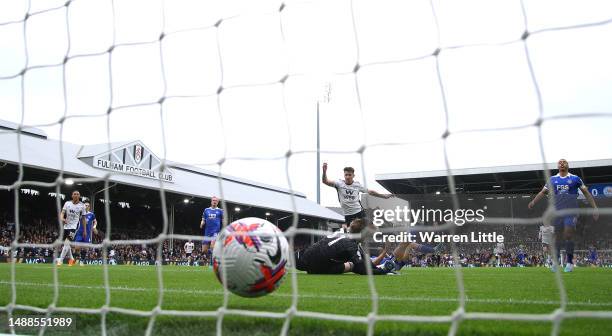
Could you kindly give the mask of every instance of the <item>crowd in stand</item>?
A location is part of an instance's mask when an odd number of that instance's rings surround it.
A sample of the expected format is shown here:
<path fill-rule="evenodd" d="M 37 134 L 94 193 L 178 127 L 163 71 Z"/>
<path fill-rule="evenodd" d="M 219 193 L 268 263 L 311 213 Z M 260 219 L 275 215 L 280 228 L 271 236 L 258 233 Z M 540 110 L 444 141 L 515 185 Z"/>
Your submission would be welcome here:
<path fill-rule="evenodd" d="M 59 229 L 57 219 L 49 218 L 24 218 L 20 226 L 19 243 L 34 244 L 51 244 L 57 241 Z M 117 262 L 139 262 L 156 260 L 158 243 L 151 244 L 114 244 L 108 247 L 107 253 Z M 0 256 L 8 256 L 8 248 L 14 240 L 16 226 L 14 222 L 6 213 L 0 213 L 0 246 L 4 247 L 0 252 Z M 177 262 L 186 260 L 184 245 L 185 241 L 179 240 L 173 240 L 171 246 L 169 240 L 164 240 L 162 247 L 162 260 L 169 262 Z M 129 229 L 114 228 L 111 241 L 136 239 L 143 240 L 156 238 L 157 234 L 150 231 Z M 49 258 L 53 256 L 53 250 L 49 248 L 35 247 L 20 247 L 16 252 L 17 258 Z M 99 259 L 103 256 L 99 248 L 89 248 L 86 255 L 88 259 Z M 192 261 L 201 261 L 201 242 L 195 241 L 195 249 L 192 255 Z M 100 231 L 92 236 L 92 244 L 100 244 L 104 238 L 104 232 Z"/>
<path fill-rule="evenodd" d="M 548 265 L 551 261 L 547 259 L 541 252 L 525 252 L 525 259 L 520 259 L 518 251 L 514 251 L 497 254 L 491 252 L 471 253 L 458 253 L 458 259 L 460 264 L 465 267 L 509 267 L 524 266 L 522 267 L 535 266 L 542 267 Z M 411 259 L 406 264 L 413 267 L 449 267 L 454 265 L 454 260 L 450 252 L 437 255 L 413 255 Z M 577 252 L 575 255 L 575 263 L 580 266 L 586 266 L 590 265 L 597 266 L 612 266 L 612 255 L 609 253 L 598 253 L 598 260 L 591 260 L 588 256 L 588 252 Z"/>

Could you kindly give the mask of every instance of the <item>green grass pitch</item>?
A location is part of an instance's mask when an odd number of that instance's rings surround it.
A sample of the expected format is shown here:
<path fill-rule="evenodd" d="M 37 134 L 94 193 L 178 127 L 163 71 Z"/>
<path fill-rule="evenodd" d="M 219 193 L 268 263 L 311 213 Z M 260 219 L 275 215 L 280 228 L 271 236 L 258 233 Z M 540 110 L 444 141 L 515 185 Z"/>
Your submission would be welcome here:
<path fill-rule="evenodd" d="M 553 274 L 545 268 L 463 268 L 462 272 L 467 296 L 466 311 L 471 312 L 529 313 L 550 313 L 559 307 L 559 293 Z M 380 276 L 375 278 L 380 314 L 449 315 L 458 307 L 458 293 L 455 271 L 447 268 L 405 268 L 399 276 Z M 365 316 L 371 311 L 372 305 L 367 277 L 350 274 L 327 276 L 318 276 L 298 273 L 299 294 L 298 309 L 317 312 Z M 162 309 L 180 310 L 213 311 L 220 307 L 223 297 L 222 288 L 209 268 L 174 266 L 163 266 L 164 290 Z M 111 306 L 150 311 L 158 302 L 157 268 L 149 266 L 110 266 Z M 562 274 L 569 302 L 568 310 L 593 311 L 612 311 L 612 269 L 590 268 L 577 268 L 572 274 Z M 69 267 L 65 264 L 58 271 L 60 285 L 57 306 L 92 308 L 100 308 L 105 302 L 102 266 Z M 17 304 L 47 307 L 53 300 L 53 274 L 51 265 L 16 264 Z M 551 322 L 482 321 L 461 321 L 459 335 L 549 335 L 552 328 Z M 302 318 L 293 318 L 289 335 L 364 335 L 367 329 L 366 324 Z M 203 335 L 216 333 L 216 319 L 175 316 L 158 316 L 153 331 L 158 335 Z M 291 278 L 289 274 L 278 291 L 263 298 L 248 299 L 230 295 L 228 308 L 262 311 L 284 312 L 291 304 Z M 223 322 L 223 332 L 227 335 L 258 335 L 279 334 L 283 323 L 283 319 L 226 316 Z M 376 322 L 375 330 L 376 335 L 447 335 L 450 323 L 438 323 Z M 561 335 L 612 335 L 612 319 L 579 318 L 562 321 Z M 107 320 L 107 329 L 110 335 L 135 335 L 144 334 L 149 318 L 110 313 Z M 100 315 L 78 314 L 77 330 L 50 334 L 101 334 Z M 7 305 L 11 301 L 10 264 L 0 264 L 0 305 Z M 7 332 L 6 313 L 0 312 L 1 332 Z"/>

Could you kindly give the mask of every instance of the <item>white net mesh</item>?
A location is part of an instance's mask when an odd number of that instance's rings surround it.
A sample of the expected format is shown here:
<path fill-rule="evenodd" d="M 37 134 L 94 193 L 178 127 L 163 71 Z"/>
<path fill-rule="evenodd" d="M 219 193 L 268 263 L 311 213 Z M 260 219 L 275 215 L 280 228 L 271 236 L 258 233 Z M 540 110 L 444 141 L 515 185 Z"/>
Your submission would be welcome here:
<path fill-rule="evenodd" d="M 132 16 L 135 9 L 123 2 L 109 0 L 111 22 L 97 22 L 111 27 L 112 34 L 104 37 L 110 47 L 102 51 L 84 52 L 87 39 L 78 41 L 79 50 L 73 51 L 74 39 L 83 39 L 82 33 L 73 38 L 75 28 L 84 25 L 72 12 L 76 6 L 85 6 L 82 0 L 59 3 L 57 7 L 38 9 L 40 2 L 26 2 L 23 17 L 0 22 L 0 28 L 21 30 L 21 37 L 10 43 L 15 53 L 25 54 L 25 62 L 17 72 L 1 74 L 0 81 L 19 81 L 20 119 L 18 130 L 3 131 L 17 134 L 19 175 L 15 182 L 0 188 L 14 192 L 15 236 L 19 237 L 23 224 L 19 217 L 19 193 L 21 187 L 55 187 L 58 195 L 65 181 L 63 161 L 64 157 L 62 138 L 66 122 L 83 118 L 102 118 L 108 139 L 112 139 L 111 116 L 148 106 L 148 118 L 159 118 L 163 166 L 166 158 L 165 111 L 170 101 L 184 99 L 214 98 L 222 134 L 233 126 L 225 121 L 223 95 L 232 90 L 280 87 L 280 107 L 288 120 L 285 93 L 288 81 L 305 74 L 291 71 L 288 65 L 279 74 L 263 75 L 253 69 L 253 80 L 242 83 L 235 80 L 240 62 L 224 54 L 222 32 L 226 25 L 230 31 L 232 21 L 249 20 L 252 13 L 265 15 L 267 25 L 276 25 L 282 46 L 278 52 L 285 61 L 291 54 L 285 35 L 285 20 L 310 2 L 279 3 L 267 7 L 273 9 L 263 13 L 256 11 L 221 17 L 209 24 L 169 31 L 165 24 L 168 13 L 165 3 L 139 3 L 136 11 L 159 16 L 161 27 L 136 27 L 138 22 L 132 21 L 133 27 L 126 27 L 126 20 L 118 20 L 120 15 Z M 550 161 L 544 149 L 542 126 L 548 121 L 575 118 L 611 118 L 612 111 L 595 111 L 578 114 L 545 115 L 542 94 L 530 52 L 529 41 L 536 36 L 606 26 L 612 23 L 612 18 L 591 22 L 536 29 L 530 29 L 529 15 L 523 0 L 516 4 L 524 23 L 520 33 L 504 41 L 442 46 L 440 38 L 439 4 L 433 0 L 425 6 L 433 20 L 435 47 L 419 56 L 406 58 L 400 57 L 371 61 L 371 54 L 363 58 L 354 1 L 350 1 L 349 13 L 355 49 L 351 53 L 355 61 L 352 70 L 333 73 L 340 78 L 351 77 L 354 82 L 356 114 L 363 126 L 359 131 L 363 145 L 356 151 L 322 151 L 329 154 L 358 154 L 362 170 L 367 177 L 364 154 L 369 148 L 424 144 L 432 139 L 395 143 L 383 142 L 366 145 L 367 121 L 363 111 L 360 76 L 364 70 L 430 60 L 434 62 L 437 89 L 446 124 L 441 137 L 448 180 L 448 189 L 453 197 L 455 208 L 459 208 L 454 177 L 447 149 L 447 138 L 457 133 L 494 132 L 508 131 L 535 127 L 538 133 L 540 156 L 546 181 L 550 176 L 545 163 Z M 59 312 L 100 315 L 102 334 L 107 334 L 107 314 L 114 313 L 150 318 L 145 335 L 153 334 L 158 315 L 216 318 L 216 334 L 222 334 L 224 316 L 260 317 L 284 320 L 281 335 L 290 333 L 292 319 L 296 317 L 361 323 L 367 325 L 367 335 L 373 335 L 378 321 L 450 323 L 449 335 L 456 335 L 463 320 L 483 320 L 541 321 L 553 323 L 551 335 L 559 335 L 562 320 L 576 318 L 597 318 L 612 319 L 612 311 L 567 311 L 568 300 L 561 273 L 554 274 L 559 292 L 560 307 L 549 314 L 473 312 L 466 311 L 466 297 L 462 267 L 454 267 L 458 292 L 456 309 L 449 315 L 383 315 L 379 313 L 379 298 L 374 277 L 368 263 L 368 283 L 371 301 L 371 312 L 365 316 L 325 313 L 298 309 L 299 290 L 297 272 L 291 271 L 291 304 L 285 312 L 258 311 L 229 308 L 229 291 L 225 287 L 222 306 L 213 311 L 173 310 L 163 309 L 165 288 L 162 267 L 162 246 L 167 239 L 200 240 L 200 236 L 169 234 L 164 182 L 159 181 L 159 191 L 163 222 L 161 233 L 153 239 L 111 240 L 112 225 L 109 204 L 105 202 L 106 226 L 105 239 L 99 244 L 74 244 L 102 250 L 105 297 L 105 303 L 97 309 L 59 306 L 59 288 L 66 285 L 59 282 L 57 266 L 53 266 L 53 299 L 49 306 L 42 308 L 18 303 L 16 267 L 12 262 L 10 272 L 10 302 L 0 310 L 12 317 L 16 310 L 48 314 Z M 479 128 L 451 132 L 449 123 L 452 119 L 440 59 L 445 53 L 470 48 L 491 48 L 507 45 L 520 45 L 537 105 L 538 117 L 534 122 L 508 127 Z M 157 244 L 157 305 L 151 311 L 114 307 L 111 300 L 112 287 L 109 278 L 108 247 L 133 244 Z M 169 90 L 168 82 L 176 80 L 177 73 L 167 67 L 164 45 L 170 36 L 188 35 L 195 32 L 206 32 L 216 45 L 216 50 L 205 57 L 218 60 L 218 69 L 208 69 L 217 73 L 217 85 L 195 89 L 186 88 Z M 59 150 L 62 166 L 55 183 L 24 180 L 22 158 L 25 149 L 21 145 L 22 130 L 32 126 L 59 126 Z M 69 114 L 67 93 L 71 88 L 67 80 L 68 64 L 94 57 L 108 68 L 108 86 L 100 84 L 108 98 L 108 105 L 94 104 L 97 114 Z M 36 97 L 26 93 L 28 79 L 34 69 L 46 69 L 62 71 L 62 82 L 51 84 L 63 93 L 63 101 L 59 102 L 61 119 L 34 125 L 27 123 L 26 110 Z M 143 63 L 148 57 L 158 61 L 162 85 L 143 93 L 135 100 L 127 99 L 122 92 L 129 89 L 129 83 L 115 84 L 117 53 L 142 48 Z M 38 19 L 47 13 L 57 13 L 64 23 L 66 43 L 48 41 L 50 50 L 56 54 L 57 62 L 42 65 L 30 48 L 33 42 L 36 48 L 45 48 L 27 36 L 31 24 L 45 24 Z M 294 188 L 289 165 L 295 154 L 314 153 L 314 150 L 288 151 L 282 157 L 260 154 L 236 156 L 229 155 L 226 138 L 218 166 L 220 172 L 228 160 L 285 160 L 285 178 L 290 190 Z M 575 210 L 555 211 L 550 206 L 542 218 L 488 218 L 484 224 L 536 225 L 543 220 L 549 222 L 556 216 L 574 213 L 592 214 L 592 210 Z M 293 249 L 296 234 L 328 235 L 327 231 L 299 228 L 297 205 L 292 197 L 294 213 L 291 227 L 284 232 Z M 51 244 L 20 243 L 15 237 L 10 246 L 1 247 L 10 254 L 20 248 L 53 248 L 54 261 L 63 242 L 62 235 Z M 83 183 L 104 182 L 104 199 L 110 200 L 109 189 L 112 173 L 100 178 L 78 178 L 73 181 Z M 118 35 L 125 37 L 131 30 L 137 38 L 146 37 L 137 42 L 118 39 Z M 223 174 L 218 175 L 220 199 L 225 200 L 223 192 Z M 288 148 L 292 148 L 291 128 L 287 120 Z M 456 265 L 460 265 L 456 248 L 453 243 L 451 250 Z M 194 69 L 193 77 L 204 76 L 201 69 Z M 61 212 L 62 202 L 59 196 L 56 200 L 57 211 Z M 611 209 L 601 209 L 601 215 L 612 214 Z M 383 232 L 398 232 L 402 228 L 388 228 Z M 438 230 L 453 229 L 447 225 L 441 225 Z M 243 55 L 244 60 L 253 55 Z"/>

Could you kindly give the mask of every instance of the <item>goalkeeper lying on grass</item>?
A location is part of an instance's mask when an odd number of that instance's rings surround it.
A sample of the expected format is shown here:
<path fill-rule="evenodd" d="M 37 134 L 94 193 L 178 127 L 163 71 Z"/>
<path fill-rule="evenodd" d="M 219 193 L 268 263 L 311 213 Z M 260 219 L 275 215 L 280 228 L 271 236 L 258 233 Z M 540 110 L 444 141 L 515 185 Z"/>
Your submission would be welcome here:
<path fill-rule="evenodd" d="M 348 272 L 352 272 L 363 275 L 367 274 L 365 262 L 370 262 L 373 275 L 381 275 L 389 273 L 394 274 L 392 270 L 378 268 L 368 260 L 365 259 L 365 254 L 356 240 L 350 238 L 348 234 L 340 232 L 337 232 L 324 238 L 304 250 L 295 253 L 296 267 L 299 270 L 308 272 L 310 274 L 339 274 Z M 349 227 L 349 232 L 354 234 L 362 232 L 366 224 L 364 220 L 360 218 L 352 221 Z"/>

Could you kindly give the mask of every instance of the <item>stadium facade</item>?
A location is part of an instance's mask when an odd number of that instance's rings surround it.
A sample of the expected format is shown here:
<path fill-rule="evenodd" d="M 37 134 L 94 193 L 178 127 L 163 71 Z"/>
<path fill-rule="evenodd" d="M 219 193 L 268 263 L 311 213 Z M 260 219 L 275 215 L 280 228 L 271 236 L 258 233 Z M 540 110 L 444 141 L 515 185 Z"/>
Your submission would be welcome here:
<path fill-rule="evenodd" d="M 294 213 L 299 216 L 299 225 L 313 228 L 326 227 L 329 222 L 339 222 L 343 220 L 342 216 L 306 198 L 304 194 L 224 174 L 220 176 L 215 172 L 182 163 L 162 160 L 139 140 L 95 145 L 80 145 L 47 138 L 45 133 L 35 128 L 22 129 L 17 133 L 18 125 L 0 120 L 0 184 L 4 187 L 0 192 L 3 211 L 11 213 L 14 196 L 11 187 L 18 179 L 20 164 L 23 168 L 21 191 L 28 196 L 47 197 L 46 203 L 52 203 L 51 209 L 55 208 L 55 202 L 48 200 L 49 196 L 57 197 L 57 189 L 67 201 L 70 190 L 77 189 L 89 199 L 94 207 L 109 201 L 116 205 L 136 207 L 140 206 L 152 209 L 161 207 L 161 195 L 165 198 L 170 224 L 170 231 L 174 228 L 175 212 L 189 212 L 193 222 L 186 225 L 197 226 L 202 209 L 207 206 L 212 196 L 222 196 L 229 220 L 250 216 L 266 218 L 283 228 L 291 225 Z M 63 180 L 72 180 L 71 184 L 54 185 L 61 173 Z M 109 200 L 103 199 L 106 192 L 110 195 Z"/>

